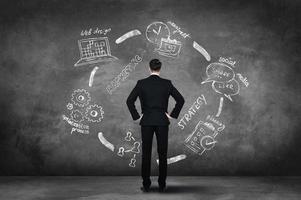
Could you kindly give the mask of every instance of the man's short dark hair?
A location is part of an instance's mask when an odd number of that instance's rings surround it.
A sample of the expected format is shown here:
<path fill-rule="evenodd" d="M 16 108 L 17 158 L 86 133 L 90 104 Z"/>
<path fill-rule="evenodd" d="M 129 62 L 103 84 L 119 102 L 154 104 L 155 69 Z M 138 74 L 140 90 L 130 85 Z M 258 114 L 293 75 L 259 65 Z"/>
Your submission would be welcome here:
<path fill-rule="evenodd" d="M 157 59 L 152 59 L 149 64 L 151 70 L 154 71 L 160 71 L 162 63 Z"/>

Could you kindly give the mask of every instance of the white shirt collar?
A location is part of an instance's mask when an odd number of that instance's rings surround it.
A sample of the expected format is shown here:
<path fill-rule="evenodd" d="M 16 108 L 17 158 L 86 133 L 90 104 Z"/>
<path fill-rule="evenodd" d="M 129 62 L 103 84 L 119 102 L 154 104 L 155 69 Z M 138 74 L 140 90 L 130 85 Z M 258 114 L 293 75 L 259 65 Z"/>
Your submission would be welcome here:
<path fill-rule="evenodd" d="M 152 71 L 151 75 L 155 75 L 159 76 L 159 73 L 153 72 Z"/>

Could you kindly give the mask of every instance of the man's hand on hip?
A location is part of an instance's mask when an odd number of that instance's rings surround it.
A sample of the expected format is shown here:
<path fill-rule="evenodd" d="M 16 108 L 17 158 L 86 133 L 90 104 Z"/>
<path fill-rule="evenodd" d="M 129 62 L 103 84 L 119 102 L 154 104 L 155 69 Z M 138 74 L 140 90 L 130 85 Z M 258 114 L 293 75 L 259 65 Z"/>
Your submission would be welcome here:
<path fill-rule="evenodd" d="M 166 115 L 169 119 L 174 119 L 167 113 L 165 113 Z"/>

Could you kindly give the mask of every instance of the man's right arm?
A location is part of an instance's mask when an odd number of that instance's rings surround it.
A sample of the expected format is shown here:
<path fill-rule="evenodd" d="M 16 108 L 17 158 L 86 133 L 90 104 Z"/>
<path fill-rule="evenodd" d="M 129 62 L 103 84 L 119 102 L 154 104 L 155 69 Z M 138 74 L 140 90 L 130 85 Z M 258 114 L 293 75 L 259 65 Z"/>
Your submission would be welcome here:
<path fill-rule="evenodd" d="M 170 117 L 177 119 L 181 110 L 183 106 L 185 101 L 183 97 L 178 90 L 174 87 L 172 83 L 170 81 L 171 87 L 170 95 L 174 98 L 176 102 L 175 106 L 172 111 L 170 115 Z"/>

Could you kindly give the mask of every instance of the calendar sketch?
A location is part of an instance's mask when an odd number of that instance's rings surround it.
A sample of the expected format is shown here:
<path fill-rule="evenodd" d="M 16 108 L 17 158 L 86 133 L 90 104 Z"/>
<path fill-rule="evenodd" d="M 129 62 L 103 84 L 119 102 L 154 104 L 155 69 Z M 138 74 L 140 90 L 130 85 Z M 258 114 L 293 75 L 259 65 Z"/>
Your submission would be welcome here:
<path fill-rule="evenodd" d="M 102 62 L 107 62 L 119 59 L 114 56 L 111 55 L 110 47 L 108 38 L 106 37 L 99 37 L 97 38 L 93 38 L 83 39 L 78 41 L 78 45 L 80 53 L 80 58 L 74 65 L 75 67 Z"/>

